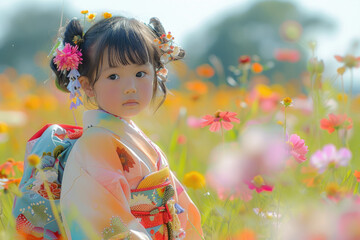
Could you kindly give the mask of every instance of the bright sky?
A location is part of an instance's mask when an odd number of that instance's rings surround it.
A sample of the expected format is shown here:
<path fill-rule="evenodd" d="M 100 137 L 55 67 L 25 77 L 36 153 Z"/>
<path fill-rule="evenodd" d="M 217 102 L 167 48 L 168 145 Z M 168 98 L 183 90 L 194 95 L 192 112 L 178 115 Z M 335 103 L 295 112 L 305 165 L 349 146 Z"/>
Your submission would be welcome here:
<path fill-rule="evenodd" d="M 95 1 L 91 0 L 63 0 L 65 4 L 71 6 L 77 11 L 87 9 L 91 12 L 95 12 L 100 13 L 104 11 L 108 11 L 114 14 L 121 14 L 128 16 L 135 17 L 147 23 L 151 17 L 156 16 L 161 20 L 166 30 L 171 31 L 174 36 L 177 43 L 181 45 L 184 40 L 191 34 L 194 34 L 205 25 L 216 21 L 234 11 L 241 12 L 246 10 L 249 4 L 256 0 L 177 0 L 160 0 L 99 0 Z M 333 58 L 334 54 L 345 55 L 354 39 L 360 39 L 360 0 L 293 0 L 298 6 L 310 14 L 323 14 L 333 19 L 337 29 L 331 33 L 325 34 L 320 38 L 315 39 L 318 43 L 317 55 L 325 61 L 326 66 L 330 67 L 339 65 Z M 13 13 L 20 5 L 30 2 L 30 0 L 0 0 L 0 8 L 2 13 L 0 16 L 0 39 L 8 24 L 6 18 L 8 13 Z M 48 4 L 62 2 L 62 0 L 31 0 L 32 4 L 41 3 L 39 7 L 47 8 Z M 353 54 L 359 55 L 359 51 Z"/>

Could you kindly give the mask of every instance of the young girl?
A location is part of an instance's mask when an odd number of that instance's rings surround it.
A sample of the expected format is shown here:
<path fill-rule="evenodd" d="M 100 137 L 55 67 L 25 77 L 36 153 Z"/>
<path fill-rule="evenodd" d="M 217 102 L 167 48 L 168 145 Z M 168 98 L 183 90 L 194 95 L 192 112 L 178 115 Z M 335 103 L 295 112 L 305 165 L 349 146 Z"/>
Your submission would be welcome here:
<path fill-rule="evenodd" d="M 184 57 L 184 51 L 178 47 L 176 54 L 168 55 L 158 45 L 164 42 L 165 31 L 158 19 L 152 18 L 149 25 L 132 18 L 112 17 L 97 22 L 84 33 L 78 20 L 72 20 L 65 29 L 63 45 L 69 44 L 81 53 L 82 62 L 78 66 L 78 79 L 87 97 L 95 100 L 98 109 L 85 111 L 83 117 L 83 134 L 75 143 L 67 159 L 62 182 L 60 204 L 62 219 L 68 240 L 69 239 L 202 239 L 201 223 L 199 211 L 175 176 L 169 168 L 165 155 L 135 124 L 131 119 L 147 107 L 157 97 L 159 88 L 164 94 L 163 102 L 166 96 L 166 70 L 164 63 Z M 57 71 L 58 67 L 55 60 L 50 64 L 57 76 L 57 86 L 66 90 L 70 83 L 68 72 Z"/>

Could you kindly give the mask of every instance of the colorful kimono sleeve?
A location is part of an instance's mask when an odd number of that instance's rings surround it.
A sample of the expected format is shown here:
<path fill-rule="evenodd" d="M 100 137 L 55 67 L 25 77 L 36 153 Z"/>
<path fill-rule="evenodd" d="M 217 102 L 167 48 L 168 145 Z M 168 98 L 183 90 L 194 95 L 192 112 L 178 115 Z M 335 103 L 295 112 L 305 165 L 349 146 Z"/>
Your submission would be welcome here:
<path fill-rule="evenodd" d="M 109 132 L 94 127 L 88 129 L 76 143 L 73 148 L 68 158 L 63 180 L 61 199 L 60 200 L 61 212 L 66 233 L 69 239 L 151 239 L 146 230 L 130 212 L 129 201 L 131 196 L 130 187 L 124 175 L 122 164 L 116 151 L 121 143 Z"/>
<path fill-rule="evenodd" d="M 177 202 L 179 203 L 180 207 L 184 209 L 184 211 L 178 215 L 181 223 L 182 228 L 186 231 L 185 239 L 192 240 L 203 239 L 203 233 L 201 225 L 201 217 L 199 211 L 188 195 L 184 188 L 175 175 L 171 171 L 171 176 L 176 190 L 177 196 Z"/>

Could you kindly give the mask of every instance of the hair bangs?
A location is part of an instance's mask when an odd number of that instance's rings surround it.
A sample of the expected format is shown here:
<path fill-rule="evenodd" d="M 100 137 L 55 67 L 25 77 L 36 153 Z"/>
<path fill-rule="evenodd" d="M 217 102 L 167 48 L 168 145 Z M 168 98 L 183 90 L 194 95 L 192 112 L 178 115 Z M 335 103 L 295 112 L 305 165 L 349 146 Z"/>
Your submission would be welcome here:
<path fill-rule="evenodd" d="M 125 65 L 134 64 L 143 65 L 149 62 L 152 64 L 153 55 L 152 42 L 147 39 L 143 37 L 144 33 L 144 29 L 136 28 L 136 26 L 128 26 L 132 24 L 130 22 L 124 26 L 116 28 L 116 31 L 112 31 L 112 33 L 107 40 L 109 40 L 107 45 L 108 51 L 108 61 L 110 67 L 115 67 L 121 65 Z"/>

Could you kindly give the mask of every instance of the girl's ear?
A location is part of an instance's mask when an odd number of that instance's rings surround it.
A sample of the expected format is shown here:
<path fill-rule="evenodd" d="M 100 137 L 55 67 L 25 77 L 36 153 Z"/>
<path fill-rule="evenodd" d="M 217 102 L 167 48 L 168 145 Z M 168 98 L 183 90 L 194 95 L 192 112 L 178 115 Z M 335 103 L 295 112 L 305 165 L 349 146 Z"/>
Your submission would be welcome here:
<path fill-rule="evenodd" d="M 94 89 L 91 87 L 88 77 L 84 76 L 80 76 L 78 79 L 81 85 L 81 87 L 84 91 L 87 96 L 90 97 L 94 97 L 95 95 Z"/>

